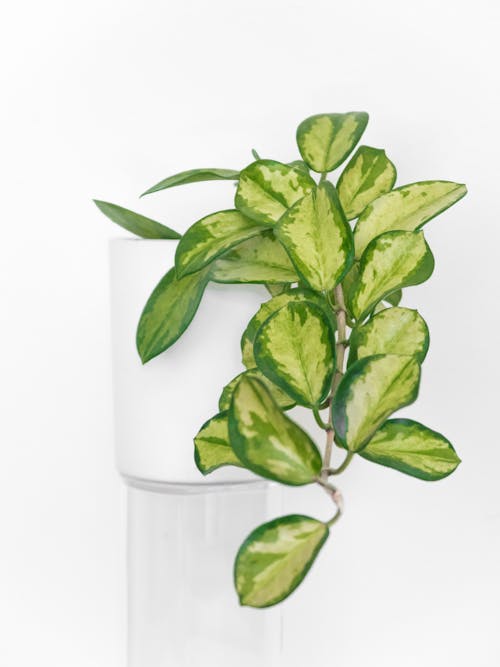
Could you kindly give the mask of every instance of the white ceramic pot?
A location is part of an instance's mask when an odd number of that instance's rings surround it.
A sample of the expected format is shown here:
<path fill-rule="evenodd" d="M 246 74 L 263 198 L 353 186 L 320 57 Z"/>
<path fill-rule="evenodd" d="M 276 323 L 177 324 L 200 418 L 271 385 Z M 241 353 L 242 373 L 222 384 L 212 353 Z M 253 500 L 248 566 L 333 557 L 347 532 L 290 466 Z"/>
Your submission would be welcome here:
<path fill-rule="evenodd" d="M 135 333 L 140 314 L 153 288 L 174 263 L 175 243 L 171 241 L 112 240 L 110 255 L 115 446 L 117 466 L 128 485 L 128 667 L 233 667 L 234 663 L 242 667 L 277 667 L 281 651 L 281 609 L 257 610 L 239 607 L 233 584 L 233 561 L 239 545 L 254 527 L 281 513 L 280 489 L 241 469 L 227 466 L 205 477 L 195 467 L 193 437 L 205 421 L 218 412 L 218 398 L 223 386 L 241 371 L 239 340 L 247 323 L 267 295 L 262 287 L 209 285 L 194 320 L 183 336 L 168 351 L 143 366 L 135 348 Z"/>

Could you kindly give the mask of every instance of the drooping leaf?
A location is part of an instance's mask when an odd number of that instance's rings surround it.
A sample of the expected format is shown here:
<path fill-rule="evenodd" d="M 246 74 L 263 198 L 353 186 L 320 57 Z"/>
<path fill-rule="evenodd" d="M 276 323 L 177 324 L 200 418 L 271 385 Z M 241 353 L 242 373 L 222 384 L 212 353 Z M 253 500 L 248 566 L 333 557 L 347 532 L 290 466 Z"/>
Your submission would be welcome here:
<path fill-rule="evenodd" d="M 226 210 L 211 214 L 194 223 L 187 231 L 182 238 L 176 249 L 176 267 L 178 278 L 199 270 L 233 247 L 246 240 L 261 233 L 263 228 L 261 224 L 256 223 L 236 210 Z"/>
<path fill-rule="evenodd" d="M 224 411 L 230 408 L 233 392 L 238 383 L 243 376 L 254 378 L 262 382 L 266 387 L 278 405 L 282 409 L 290 409 L 295 405 L 295 401 L 281 389 L 264 375 L 258 368 L 252 368 L 238 375 L 234 378 L 224 387 L 219 400 L 219 410 Z"/>
<path fill-rule="evenodd" d="M 420 366 L 414 357 L 388 354 L 363 358 L 349 368 L 339 385 L 333 400 L 333 422 L 338 443 L 350 451 L 359 451 L 365 446 L 378 428 L 392 413 L 414 401 L 418 393 L 420 374 Z"/>
<path fill-rule="evenodd" d="M 383 234 L 372 241 L 366 249 L 360 261 L 359 275 L 353 290 L 351 301 L 351 307 L 354 315 L 358 320 L 363 320 L 380 300 L 385 298 L 392 292 L 401 288 L 422 283 L 431 276 L 434 266 L 434 259 L 432 253 L 425 240 L 422 232 L 391 231 Z"/>
<path fill-rule="evenodd" d="M 413 356 L 422 364 L 429 346 L 429 332 L 426 323 L 416 310 L 398 307 L 392 307 L 384 310 L 373 317 L 365 324 L 353 332 L 350 339 L 350 346 L 348 367 L 361 358 L 378 354 L 395 354 Z"/>
<path fill-rule="evenodd" d="M 406 419 L 393 419 L 386 422 L 375 434 L 368 444 L 360 453 L 362 457 L 373 462 L 392 468 L 423 480 L 430 481 L 440 480 L 453 472 L 460 463 L 460 459 L 451 444 L 445 437 L 417 422 Z"/>
<path fill-rule="evenodd" d="M 245 330 L 241 339 L 242 360 L 244 365 L 249 369 L 255 367 L 256 365 L 253 349 L 255 338 L 259 329 L 268 318 L 288 303 L 301 301 L 308 301 L 322 308 L 330 322 L 332 329 L 335 329 L 335 317 L 332 310 L 322 295 L 316 293 L 311 290 L 299 288 L 292 288 L 262 304 L 260 308 L 250 321 Z"/>
<path fill-rule="evenodd" d="M 335 341 L 333 332 L 322 309 L 309 301 L 289 303 L 268 318 L 258 331 L 254 345 L 254 353 L 258 368 L 273 382 L 302 405 L 313 406 L 321 404 L 328 396 L 331 386 L 335 363 Z"/>
<path fill-rule="evenodd" d="M 151 294 L 142 312 L 138 326 L 136 340 L 138 352 L 144 364 L 168 348 L 178 339 L 188 326 L 196 313 L 202 296 L 209 279 L 209 272 L 205 270 L 177 279 L 175 269 L 173 267 L 161 280 Z"/>
<path fill-rule="evenodd" d="M 364 112 L 350 112 L 342 114 L 338 113 L 314 115 L 303 121 L 297 129 L 297 142 L 302 158 L 313 170 L 319 173 L 331 171 L 341 164 L 354 148 L 358 142 L 368 122 L 368 114 Z"/>
<path fill-rule="evenodd" d="M 117 205 L 108 202 L 97 200 L 93 200 L 97 207 L 111 220 L 123 228 L 142 238 L 151 239 L 177 239 L 182 238 L 180 234 L 166 226 L 154 220 Z"/>
<path fill-rule="evenodd" d="M 337 187 L 341 204 L 348 220 L 358 217 L 368 204 L 381 195 L 389 191 L 393 188 L 397 175 L 395 166 L 387 157 L 384 150 L 361 145 L 350 160 L 339 179 Z"/>
<path fill-rule="evenodd" d="M 141 195 L 140 197 L 175 186 L 203 181 L 220 180 L 237 180 L 239 176 L 239 171 L 227 169 L 211 168 L 203 168 L 199 169 L 187 170 L 171 176 L 161 181 L 150 188 Z"/>
<path fill-rule="evenodd" d="M 229 415 L 229 431 L 231 446 L 240 460 L 251 470 L 264 477 L 290 485 L 302 485 L 310 483 L 317 477 L 321 470 L 321 456 L 316 446 L 307 433 L 282 412 L 263 383 L 252 377 L 243 377 L 234 390 Z"/>
<path fill-rule="evenodd" d="M 260 526 L 247 537 L 238 552 L 235 563 L 235 586 L 239 596 L 240 604 L 259 608 L 268 607 L 278 603 L 290 595 L 304 579 L 329 534 L 328 525 L 310 517 L 301 515 L 288 515 L 274 520 Z"/>
<path fill-rule="evenodd" d="M 289 209 L 278 222 L 275 233 L 286 249 L 299 275 L 311 288 L 317 291 L 332 290 L 341 279 L 352 263 L 354 254 L 352 232 L 345 219 L 335 188 L 328 182 L 323 182 Z"/>
<path fill-rule="evenodd" d="M 315 185 L 314 181 L 304 170 L 295 168 L 272 160 L 259 160 L 246 167 L 241 173 L 235 199 L 235 207 L 249 217 L 265 225 L 275 224 L 288 208 L 312 190 Z"/>
<path fill-rule="evenodd" d="M 379 197 L 368 205 L 357 222 L 354 233 L 356 257 L 360 257 L 371 240 L 385 232 L 395 230 L 414 231 L 461 199 L 467 192 L 466 185 L 445 181 L 423 181 L 399 187 L 390 192 Z"/>
<path fill-rule="evenodd" d="M 271 283 L 296 282 L 298 277 L 288 256 L 280 243 L 269 232 L 265 232 L 259 236 L 249 239 L 230 250 L 220 257 L 212 264 L 211 273 L 211 278 L 214 282 L 225 283 Z"/>
<path fill-rule="evenodd" d="M 207 475 L 216 469 L 226 465 L 243 466 L 235 454 L 230 444 L 228 431 L 228 419 L 227 412 L 221 412 L 203 424 L 203 425 L 194 439 L 195 449 L 195 462 L 197 467 L 203 475 Z"/>

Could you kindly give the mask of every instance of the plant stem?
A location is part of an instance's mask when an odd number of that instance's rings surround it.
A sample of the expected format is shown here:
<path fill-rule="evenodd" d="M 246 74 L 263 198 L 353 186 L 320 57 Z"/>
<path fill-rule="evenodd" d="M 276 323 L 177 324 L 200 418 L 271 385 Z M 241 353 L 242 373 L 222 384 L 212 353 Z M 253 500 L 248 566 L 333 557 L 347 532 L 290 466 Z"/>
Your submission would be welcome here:
<path fill-rule="evenodd" d="M 332 426 L 328 423 L 325 423 L 321 417 L 319 413 L 319 409 L 315 406 L 313 409 L 313 414 L 316 421 L 320 428 L 326 431 Z"/>
<path fill-rule="evenodd" d="M 336 368 L 332 383 L 332 388 L 330 396 L 329 415 L 329 427 L 327 434 L 322 473 L 322 481 L 326 482 L 328 478 L 334 439 L 334 434 L 332 412 L 332 399 L 344 373 L 344 358 L 347 345 L 346 336 L 346 310 L 342 286 L 339 284 L 334 288 L 335 306 L 335 310 L 337 326 L 336 361 Z"/>
<path fill-rule="evenodd" d="M 323 487 L 325 491 L 333 501 L 337 507 L 337 511 L 333 518 L 326 523 L 330 527 L 339 519 L 343 512 L 343 498 L 341 493 L 336 487 L 329 483 L 322 480 L 322 478 L 318 478 L 317 483 Z"/>
<path fill-rule="evenodd" d="M 319 183 L 321 183 L 326 180 L 327 174 L 327 172 L 322 172 L 320 176 Z"/>
<path fill-rule="evenodd" d="M 344 460 L 341 465 L 336 468 L 328 468 L 328 474 L 331 475 L 337 475 L 343 472 L 348 466 L 352 460 L 354 456 L 354 452 L 348 452 Z"/>

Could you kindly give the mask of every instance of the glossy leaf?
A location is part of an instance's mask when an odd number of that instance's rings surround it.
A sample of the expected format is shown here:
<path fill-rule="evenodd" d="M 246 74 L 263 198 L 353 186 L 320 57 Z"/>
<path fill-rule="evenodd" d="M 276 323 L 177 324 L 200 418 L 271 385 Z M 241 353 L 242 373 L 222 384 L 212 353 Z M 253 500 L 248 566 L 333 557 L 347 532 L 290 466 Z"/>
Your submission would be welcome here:
<path fill-rule="evenodd" d="M 293 288 L 282 294 L 277 296 L 262 304 L 260 308 L 250 321 L 245 330 L 241 339 L 242 360 L 244 365 L 250 369 L 255 367 L 256 365 L 253 349 L 255 338 L 259 329 L 266 320 L 274 313 L 289 303 L 307 301 L 317 305 L 325 312 L 332 328 L 335 329 L 335 317 L 332 310 L 322 295 L 320 295 L 308 289 L 297 288 Z"/>
<path fill-rule="evenodd" d="M 161 280 L 155 288 L 148 300 L 141 315 L 137 331 L 136 341 L 139 354 L 144 364 L 171 346 L 181 335 L 189 325 L 195 314 L 210 276 L 206 270 L 177 279 L 175 269 L 173 267 Z"/>
<path fill-rule="evenodd" d="M 299 275 L 311 288 L 317 291 L 332 290 L 341 279 L 352 263 L 354 254 L 352 232 L 346 221 L 334 187 L 329 182 L 323 182 L 289 209 L 280 220 L 276 227 L 276 234 L 286 249 Z"/>
<path fill-rule="evenodd" d="M 235 586 L 239 596 L 240 604 L 260 608 L 272 606 L 289 596 L 300 584 L 310 569 L 318 553 L 329 535 L 328 525 L 310 517 L 301 515 L 288 515 L 274 520 L 260 526 L 247 537 L 238 552 L 235 563 Z"/>
<path fill-rule="evenodd" d="M 290 207 L 314 188 L 315 182 L 303 169 L 299 169 L 271 160 L 259 160 L 246 167 L 241 173 L 235 199 L 236 208 L 249 217 L 265 225 L 274 224 L 286 211 Z"/>
<path fill-rule="evenodd" d="M 251 220 L 236 210 L 227 210 L 214 213 L 203 218 L 192 225 L 183 236 L 177 247 L 175 260 L 177 273 L 179 277 L 199 270 L 236 245 L 262 232 L 262 225 Z"/>
<path fill-rule="evenodd" d="M 229 412 L 229 434 L 232 447 L 239 459 L 251 470 L 264 477 L 291 485 L 303 485 L 313 482 L 320 472 L 322 464 L 320 453 L 308 434 L 282 412 L 263 383 L 254 378 L 243 377 L 235 388 Z"/>
<path fill-rule="evenodd" d="M 394 186 L 397 174 L 395 166 L 387 157 L 384 150 L 365 146 L 360 146 L 340 176 L 337 187 L 339 198 L 347 219 L 351 220 L 359 216 L 369 203 L 381 195 L 390 191 Z"/>
<path fill-rule="evenodd" d="M 349 366 L 361 358 L 378 354 L 395 354 L 413 356 L 422 364 L 429 346 L 429 331 L 425 322 L 418 312 L 407 308 L 392 307 L 384 310 L 373 317 L 364 325 L 353 332 L 350 339 Z"/>
<path fill-rule="evenodd" d="M 289 303 L 268 318 L 258 331 L 254 345 L 254 353 L 258 368 L 273 382 L 280 387 L 301 405 L 312 406 L 318 405 L 324 401 L 330 392 L 335 362 L 335 341 L 333 332 L 322 309 L 312 303 L 306 302 Z"/>
<path fill-rule="evenodd" d="M 398 289 L 405 287 L 422 283 L 431 276 L 434 266 L 434 259 L 432 253 L 425 240 L 422 232 L 414 232 L 394 231 L 385 233 L 372 241 L 361 258 L 358 278 L 354 287 L 351 299 L 351 307 L 354 315 L 358 320 L 363 320 L 379 301 Z"/>
<path fill-rule="evenodd" d="M 195 463 L 202 474 L 206 475 L 218 468 L 228 465 L 243 467 L 233 450 L 229 441 L 227 412 L 223 412 L 213 417 L 204 424 L 194 439 L 195 449 Z"/>
<path fill-rule="evenodd" d="M 365 446 L 378 428 L 392 413 L 414 401 L 417 397 L 420 377 L 420 366 L 414 357 L 388 354 L 363 358 L 349 368 L 339 385 L 333 400 L 333 422 L 338 443 L 350 451 L 359 451 Z"/>
<path fill-rule="evenodd" d="M 161 181 L 150 188 L 141 195 L 143 196 L 175 186 L 203 181 L 220 180 L 237 180 L 239 176 L 239 172 L 234 170 L 214 168 L 203 168 L 184 171 L 169 177 Z"/>
<path fill-rule="evenodd" d="M 295 401 L 264 375 L 261 371 L 256 368 L 252 368 L 249 370 L 245 371 L 234 378 L 224 387 L 219 400 L 219 410 L 224 411 L 230 408 L 233 393 L 235 388 L 242 377 L 247 377 L 254 378 L 262 382 L 266 387 L 280 408 L 285 409 L 290 409 L 295 405 Z"/>
<path fill-rule="evenodd" d="M 356 252 L 356 257 L 360 257 L 370 241 L 385 232 L 396 230 L 413 231 L 418 229 L 430 220 L 447 209 L 459 200 L 467 193 L 466 185 L 445 181 L 423 181 L 399 187 L 388 193 L 381 196 L 374 201 L 364 210 L 355 227 L 354 236 Z"/>
<path fill-rule="evenodd" d="M 211 271 L 211 278 L 214 282 L 227 283 L 271 283 L 296 282 L 298 277 L 288 256 L 280 243 L 270 233 L 265 233 L 245 241 L 223 255 L 213 263 Z"/>
<path fill-rule="evenodd" d="M 460 459 L 451 444 L 445 437 L 417 422 L 406 419 L 394 419 L 386 422 L 375 434 L 368 444 L 360 453 L 362 457 L 373 462 L 392 468 L 417 478 L 428 481 L 433 481 L 441 479 L 452 473 L 460 463 Z"/>
<path fill-rule="evenodd" d="M 297 142 L 302 158 L 313 170 L 319 173 L 331 171 L 341 164 L 354 148 L 358 142 L 368 122 L 368 114 L 364 112 L 350 112 L 342 114 L 337 113 L 329 114 L 320 114 L 308 118 L 301 123 L 297 130 Z"/>
<path fill-rule="evenodd" d="M 93 200 L 97 207 L 112 221 L 128 231 L 140 237 L 148 239 L 177 239 L 182 238 L 180 234 L 166 226 L 154 220 L 117 205 L 108 202 L 97 200 Z"/>

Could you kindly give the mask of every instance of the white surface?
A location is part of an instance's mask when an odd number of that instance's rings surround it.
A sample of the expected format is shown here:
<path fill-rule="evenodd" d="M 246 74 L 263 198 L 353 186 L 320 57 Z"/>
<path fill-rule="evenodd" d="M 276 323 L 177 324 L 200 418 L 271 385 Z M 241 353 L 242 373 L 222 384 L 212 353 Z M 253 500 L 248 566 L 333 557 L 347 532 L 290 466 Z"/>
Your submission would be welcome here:
<path fill-rule="evenodd" d="M 135 341 L 137 325 L 146 300 L 165 273 L 173 266 L 176 242 L 128 239 L 111 241 L 110 248 L 112 334 L 114 413 L 114 434 L 118 469 L 124 476 L 153 481 L 208 484 L 227 481 L 258 480 L 254 474 L 236 467 L 225 467 L 204 478 L 194 464 L 193 437 L 204 423 L 218 412 L 218 399 L 222 387 L 241 371 L 241 356 L 239 344 L 242 331 L 263 300 L 262 286 L 247 285 L 238 290 L 231 286 L 208 284 L 197 312 L 188 329 L 172 348 L 143 366 L 137 352 Z M 223 321 L 224 327 L 212 326 Z"/>
<path fill-rule="evenodd" d="M 364 142 L 385 148 L 398 166 L 400 183 L 426 178 L 465 180 L 471 193 L 465 200 L 428 226 L 427 238 L 436 256 L 437 270 L 427 285 L 409 291 L 406 304 L 420 307 L 430 326 L 432 339 L 418 404 L 405 412 L 442 431 L 454 441 L 464 461 L 458 472 L 443 483 L 428 486 L 359 460 L 340 483 L 346 498 L 346 514 L 301 591 L 287 605 L 288 666 L 330 663 L 340 667 L 443 667 L 495 667 L 499 664 L 500 528 L 498 414 L 499 358 L 494 349 L 499 329 L 498 80 L 500 4 L 493 0 L 404 3 L 400 1 L 258 0 L 252 3 L 148 0 L 89 0 L 79 3 L 27 0 L 4 8 L 1 28 L 2 236 L 0 265 L 2 293 L 2 464 L 0 468 L 0 664 L 10 667 L 123 667 L 123 495 L 112 454 L 107 239 L 121 235 L 91 204 L 90 197 L 104 198 L 155 216 L 182 231 L 201 215 L 229 205 L 234 189 L 228 182 L 187 186 L 137 201 L 136 194 L 174 171 L 200 165 L 240 167 L 250 160 L 250 148 L 285 160 L 297 157 L 292 143 L 296 124 L 310 113 L 365 108 L 372 115 Z M 331 507 L 316 491 L 290 491 L 288 508 L 326 516 Z M 299 633 L 301 622 L 318 630 Z M 219 332 L 224 324 L 214 320 L 212 332 Z"/>

